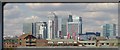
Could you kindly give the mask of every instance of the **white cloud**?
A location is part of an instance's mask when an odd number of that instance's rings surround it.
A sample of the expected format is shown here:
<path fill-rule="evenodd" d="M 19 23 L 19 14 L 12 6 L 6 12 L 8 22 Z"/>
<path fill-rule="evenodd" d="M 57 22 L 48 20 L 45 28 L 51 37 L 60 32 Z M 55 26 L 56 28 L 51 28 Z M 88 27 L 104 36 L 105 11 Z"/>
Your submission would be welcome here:
<path fill-rule="evenodd" d="M 110 13 L 105 10 L 109 10 L 112 11 L 116 9 L 116 11 L 117 11 L 116 7 L 117 8 L 118 5 L 115 3 L 116 4 L 112 3 L 85 3 L 79 4 L 81 3 L 76 4 L 72 5 L 74 4 L 70 4 L 70 3 L 65 5 L 64 3 L 50 3 L 44 4 L 46 3 L 42 4 L 44 3 L 28 3 L 26 4 L 18 4 L 20 5 L 16 4 L 17 5 L 13 4 L 12 4 L 5 6 L 4 13 L 5 19 L 4 17 L 5 29 L 5 34 L 13 34 L 14 36 L 14 33 L 18 34 L 19 32 L 19 35 L 22 31 L 22 23 L 27 22 L 33 22 L 33 17 L 35 17 L 35 21 L 47 21 L 47 17 L 52 14 L 48 12 L 54 12 L 54 10 L 57 16 L 58 14 L 58 17 L 68 17 L 69 14 L 80 16 L 83 18 L 83 32 L 90 31 L 101 31 L 102 28 L 101 27 L 103 24 L 108 23 L 116 23 L 118 19 L 117 20 L 118 15 L 117 17 L 118 14 L 113 13 L 115 12 Z M 55 8 L 57 9 L 53 10 L 52 9 L 52 8 L 56 7 Z M 52 10 L 53 11 L 48 11 L 51 10 Z M 18 6 L 21 5 L 23 6 Z M 50 8 L 48 7 L 51 7 L 51 9 Z M 37 12 L 36 10 L 37 8 Z"/>
<path fill-rule="evenodd" d="M 4 11 L 4 16 L 14 15 L 21 12 L 20 11 L 20 10 L 18 6 L 13 6 L 13 8 L 11 9 L 7 9 L 6 5 L 5 7 L 6 9 Z M 13 5 L 8 5 L 11 6 Z"/>
<path fill-rule="evenodd" d="M 61 3 L 26 3 L 25 5 L 32 9 L 35 9 L 46 6 L 46 5 L 53 6 L 59 6 L 63 4 Z"/>
<path fill-rule="evenodd" d="M 93 11 L 102 11 L 106 10 L 117 9 L 118 7 L 118 3 L 94 3 L 92 4 L 88 4 L 86 10 Z"/>
<path fill-rule="evenodd" d="M 27 3 L 24 5 L 28 6 L 28 7 L 33 9 L 36 8 L 43 6 L 45 6 L 41 3 Z"/>

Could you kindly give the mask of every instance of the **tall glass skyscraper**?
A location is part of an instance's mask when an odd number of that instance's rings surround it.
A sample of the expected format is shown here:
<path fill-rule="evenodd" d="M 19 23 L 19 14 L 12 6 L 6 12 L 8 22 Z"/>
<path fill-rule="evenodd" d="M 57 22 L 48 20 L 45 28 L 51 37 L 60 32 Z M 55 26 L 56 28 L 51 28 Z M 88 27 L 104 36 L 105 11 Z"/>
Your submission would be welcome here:
<path fill-rule="evenodd" d="M 68 38 L 71 38 L 72 37 L 72 38 L 75 38 L 77 35 L 82 34 L 82 17 L 74 16 L 73 17 L 69 15 L 69 19 L 67 23 L 67 36 L 68 36 Z M 72 17 L 72 18 L 71 17 Z M 71 19 L 71 20 L 70 20 Z"/>
<path fill-rule="evenodd" d="M 56 38 L 60 37 L 58 35 L 58 18 L 54 13 L 54 30 L 55 38 Z"/>
<path fill-rule="evenodd" d="M 26 33 L 30 33 L 34 36 L 38 38 L 45 39 L 47 38 L 47 23 L 45 22 L 37 22 L 33 23 L 24 23 L 23 26 L 23 32 Z"/>
<path fill-rule="evenodd" d="M 77 22 L 68 22 L 67 25 L 67 35 L 69 35 L 68 39 L 69 38 L 76 38 L 77 34 L 78 36 L 80 32 L 80 24 Z"/>
<path fill-rule="evenodd" d="M 38 38 L 41 39 L 47 39 L 47 23 L 45 22 L 35 22 L 33 29 L 34 27 L 33 31 L 34 29 L 33 35 Z"/>
<path fill-rule="evenodd" d="M 62 20 L 61 25 L 61 30 L 62 36 L 66 36 L 67 35 L 67 31 L 66 26 L 68 21 L 67 18 L 62 18 L 61 22 Z"/>
<path fill-rule="evenodd" d="M 32 35 L 32 27 L 33 23 L 23 23 L 23 32 L 26 33 L 31 33 Z"/>
<path fill-rule="evenodd" d="M 48 39 L 52 39 L 60 37 L 57 35 L 59 35 L 58 32 L 58 17 L 54 12 L 52 15 L 47 18 L 49 18 L 48 23 L 48 35 L 49 35 Z"/>
<path fill-rule="evenodd" d="M 54 21 L 50 20 L 48 22 L 48 39 L 54 39 L 54 34 L 55 36 L 54 31 Z"/>
<path fill-rule="evenodd" d="M 79 34 L 82 34 L 82 17 L 77 16 L 73 16 L 73 22 L 78 22 L 79 24 Z"/>
<path fill-rule="evenodd" d="M 104 25 L 103 26 L 103 36 L 107 37 L 112 36 L 116 36 L 116 24 L 106 24 Z"/>
<path fill-rule="evenodd" d="M 73 22 L 73 20 L 72 17 L 73 19 L 72 15 L 69 15 L 68 23 L 69 22 Z"/>

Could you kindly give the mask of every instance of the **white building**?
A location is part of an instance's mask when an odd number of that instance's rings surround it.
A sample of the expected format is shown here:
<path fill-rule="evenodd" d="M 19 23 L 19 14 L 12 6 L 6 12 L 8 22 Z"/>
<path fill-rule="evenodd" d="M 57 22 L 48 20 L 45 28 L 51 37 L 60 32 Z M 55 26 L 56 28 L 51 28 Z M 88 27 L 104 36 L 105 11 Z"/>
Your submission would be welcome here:
<path fill-rule="evenodd" d="M 48 22 L 48 39 L 53 39 L 54 37 L 54 21 L 50 20 Z"/>
<path fill-rule="evenodd" d="M 58 35 L 58 18 L 56 14 L 54 13 L 47 18 L 49 18 L 48 23 L 48 39 L 52 39 L 60 37 Z"/>
<path fill-rule="evenodd" d="M 35 29 L 34 33 L 34 37 L 35 36 L 38 38 L 42 39 L 46 39 L 47 37 L 47 23 L 45 22 L 36 22 L 34 26 L 34 31 Z"/>

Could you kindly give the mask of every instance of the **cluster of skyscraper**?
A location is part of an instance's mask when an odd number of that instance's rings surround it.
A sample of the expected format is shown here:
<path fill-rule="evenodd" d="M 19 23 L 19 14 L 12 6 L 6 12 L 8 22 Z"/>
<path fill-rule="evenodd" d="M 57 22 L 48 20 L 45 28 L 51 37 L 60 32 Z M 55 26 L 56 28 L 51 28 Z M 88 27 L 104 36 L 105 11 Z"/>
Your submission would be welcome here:
<path fill-rule="evenodd" d="M 24 23 L 23 26 L 23 32 L 26 33 L 30 33 L 34 36 L 40 39 L 46 39 L 47 37 L 47 29 L 48 31 L 47 27 L 47 23 L 45 22 L 35 22 L 33 23 Z"/>
<path fill-rule="evenodd" d="M 54 13 L 53 12 L 53 16 L 50 16 L 48 22 L 40 22 L 28 23 L 24 23 L 23 26 L 23 32 L 26 33 L 32 33 L 32 35 L 40 39 L 51 39 L 62 38 L 63 36 L 67 36 L 68 39 L 76 39 L 81 33 L 82 35 L 82 17 L 80 17 L 74 16 L 74 17 L 71 15 L 69 15 L 69 18 L 62 18 L 61 22 L 60 26 L 61 24 L 61 31 L 58 30 L 58 16 Z M 116 36 L 116 24 L 105 24 L 107 25 L 103 25 L 103 36 L 107 37 L 112 36 Z"/>

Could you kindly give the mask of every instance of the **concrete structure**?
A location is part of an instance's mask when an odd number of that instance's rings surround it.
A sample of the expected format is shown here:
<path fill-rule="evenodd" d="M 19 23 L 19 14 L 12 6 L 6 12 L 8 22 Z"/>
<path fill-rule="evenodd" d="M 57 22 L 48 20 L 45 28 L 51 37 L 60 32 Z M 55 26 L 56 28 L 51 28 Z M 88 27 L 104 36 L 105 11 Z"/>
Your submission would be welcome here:
<path fill-rule="evenodd" d="M 103 36 L 108 37 L 112 36 L 116 36 L 116 24 L 106 24 L 104 25 L 103 26 Z"/>
<path fill-rule="evenodd" d="M 34 30 L 33 34 L 36 38 L 43 39 L 47 39 L 47 23 L 45 22 L 35 22 L 34 26 Z"/>
<path fill-rule="evenodd" d="M 97 47 L 104 46 L 105 47 L 114 46 L 115 47 L 116 46 L 117 48 L 118 44 L 118 40 L 116 39 L 111 39 L 107 40 L 100 40 L 88 41 L 78 41 L 79 44 L 77 45 L 81 46 L 85 46 L 92 47 L 92 46 Z"/>
<path fill-rule="evenodd" d="M 55 36 L 54 38 L 58 38 L 59 37 L 58 34 L 58 16 L 54 13 L 53 12 L 54 18 L 53 22 L 54 20 L 54 35 L 55 33 L 54 37 Z"/>
<path fill-rule="evenodd" d="M 48 39 L 54 39 L 54 21 L 50 20 L 48 22 Z"/>
<path fill-rule="evenodd" d="M 52 39 L 60 37 L 58 35 L 58 18 L 56 14 L 54 12 L 52 15 L 47 18 L 49 18 L 48 23 L 48 39 Z"/>
<path fill-rule="evenodd" d="M 72 39 L 51 39 L 53 40 L 48 40 L 48 45 L 51 46 L 78 46 L 77 43 L 78 42 Z"/>
<path fill-rule="evenodd" d="M 97 43 L 101 46 L 118 46 L 118 41 L 119 43 L 118 39 L 110 39 L 106 40 L 102 40 L 98 42 L 100 43 Z"/>
<path fill-rule="evenodd" d="M 95 48 L 96 44 L 96 41 L 78 41 L 79 46 L 86 46 L 90 47 L 94 46 Z"/>

